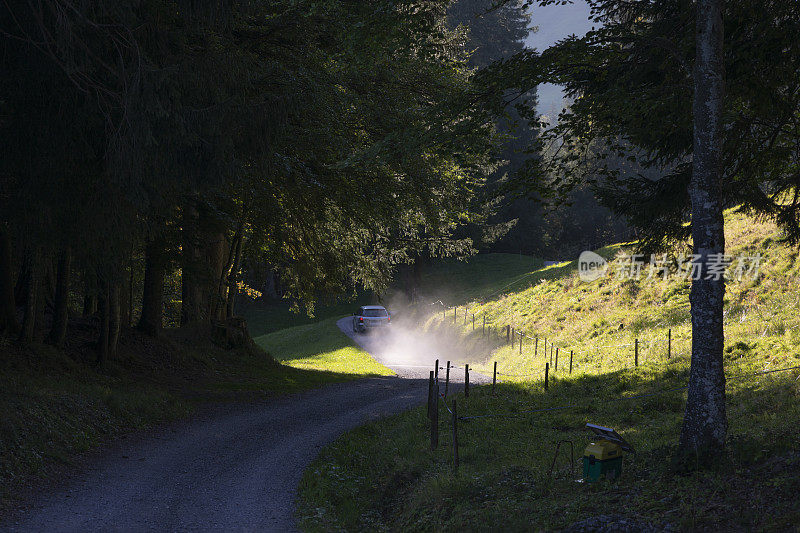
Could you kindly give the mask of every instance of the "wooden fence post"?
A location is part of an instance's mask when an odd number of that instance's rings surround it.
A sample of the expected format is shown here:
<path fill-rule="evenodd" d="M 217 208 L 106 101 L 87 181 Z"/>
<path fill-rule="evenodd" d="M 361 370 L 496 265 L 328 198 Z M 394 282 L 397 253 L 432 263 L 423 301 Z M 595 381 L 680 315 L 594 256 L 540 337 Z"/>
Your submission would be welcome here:
<path fill-rule="evenodd" d="M 557 371 L 558 361 L 559 349 L 560 348 L 556 347 L 555 358 L 555 362 L 554 371 Z"/>
<path fill-rule="evenodd" d="M 454 324 L 456 323 L 457 319 L 457 307 L 459 306 L 454 306 Z"/>
<path fill-rule="evenodd" d="M 469 366 L 467 363 L 465 366 L 465 384 L 464 388 L 465 396 L 467 399 L 469 396 Z"/>
<path fill-rule="evenodd" d="M 435 375 L 434 373 L 435 379 L 435 383 L 439 384 L 438 383 L 439 364 L 439 360 L 437 359 L 436 358 L 435 365 Z"/>
<path fill-rule="evenodd" d="M 446 398 L 448 394 L 449 384 L 449 377 L 450 361 L 448 360 L 446 364 L 447 365 L 446 370 L 445 393 L 444 391 L 445 398 Z"/>
<path fill-rule="evenodd" d="M 431 451 L 435 450 L 438 445 L 438 438 L 439 434 L 438 427 L 438 416 L 439 412 L 438 403 L 438 384 L 434 384 L 434 389 L 435 397 L 433 405 L 431 420 Z"/>
<path fill-rule="evenodd" d="M 458 437 L 457 426 L 457 406 L 456 399 L 453 399 L 452 408 L 452 431 L 453 451 L 454 469 L 457 470 L 459 465 Z"/>
<path fill-rule="evenodd" d="M 511 326 L 509 325 L 507 325 L 505 329 L 506 329 L 506 343 L 507 345 L 510 341 L 510 334 Z"/>
<path fill-rule="evenodd" d="M 569 373 L 571 376 L 573 365 L 573 352 L 571 349 L 570 354 L 570 360 Z"/>
<path fill-rule="evenodd" d="M 497 372 L 497 361 L 494 361 L 493 370 L 492 394 L 493 396 L 495 392 L 495 391 Z"/>
<path fill-rule="evenodd" d="M 535 339 L 534 355 L 534 359 L 536 358 L 538 350 L 538 336 L 536 336 Z"/>
<path fill-rule="evenodd" d="M 667 359 L 669 360 L 671 357 L 671 329 L 672 328 L 668 329 L 668 342 Z"/>
<path fill-rule="evenodd" d="M 546 391 L 548 388 L 549 366 L 549 365 L 548 361 L 547 363 L 546 361 L 545 367 L 545 371 L 544 388 Z"/>
<path fill-rule="evenodd" d="M 638 351 L 639 353 L 638 346 L 638 338 L 636 338 L 635 341 L 635 366 L 638 367 Z"/>
<path fill-rule="evenodd" d="M 472 329 L 474 332 L 475 328 L 475 316 L 473 312 L 472 317 Z"/>
<path fill-rule="evenodd" d="M 511 328 L 511 344 L 512 350 L 515 346 L 515 335 L 514 330 L 515 329 Z"/>
<path fill-rule="evenodd" d="M 428 388 L 428 399 L 427 408 L 428 412 L 427 414 L 429 418 L 432 416 L 432 397 L 433 393 L 434 373 L 433 371 L 430 371 L 430 374 Z"/>

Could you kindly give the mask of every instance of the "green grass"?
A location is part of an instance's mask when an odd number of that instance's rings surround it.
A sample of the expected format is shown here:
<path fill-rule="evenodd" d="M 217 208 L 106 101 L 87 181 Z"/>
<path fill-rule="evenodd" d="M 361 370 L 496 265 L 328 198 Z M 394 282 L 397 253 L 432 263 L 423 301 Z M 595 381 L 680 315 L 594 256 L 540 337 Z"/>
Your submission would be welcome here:
<path fill-rule="evenodd" d="M 451 259 L 439 261 L 423 269 L 418 292 L 429 300 L 441 300 L 449 305 L 489 298 L 503 292 L 509 292 L 522 287 L 526 288 L 542 265 L 542 260 L 529 256 L 514 254 L 482 254 L 461 260 Z"/>
<path fill-rule="evenodd" d="M 281 300 L 257 306 L 253 305 L 247 308 L 244 314 L 247 319 L 249 332 L 255 338 L 276 331 L 292 327 L 318 323 L 330 318 L 349 315 L 361 305 L 372 303 L 373 297 L 368 294 L 359 294 L 354 296 L 353 301 L 321 301 L 315 306 L 313 316 L 309 316 L 305 310 L 292 310 L 289 301 Z"/>
<path fill-rule="evenodd" d="M 254 339 L 257 344 L 283 364 L 298 369 L 320 371 L 337 374 L 340 379 L 366 376 L 393 375 L 392 371 L 377 362 L 366 352 L 354 344 L 351 339 L 336 327 L 337 316 L 315 323 L 288 328 L 260 336 Z"/>
<path fill-rule="evenodd" d="M 518 418 L 491 418 L 462 421 L 459 426 L 460 470 L 453 472 L 449 414 L 440 403 L 440 447 L 434 452 L 429 451 L 428 422 L 423 407 L 357 429 L 328 446 L 306 472 L 301 485 L 300 510 L 301 526 L 308 531 L 345 530 L 543 530 L 561 529 L 587 516 L 622 514 L 660 526 L 670 524 L 678 528 L 723 530 L 785 528 L 798 523 L 800 511 L 796 504 L 800 455 L 787 453 L 796 447 L 795 430 L 786 420 L 797 420 L 800 412 L 795 374 L 743 379 L 728 384 L 728 406 L 731 423 L 729 452 L 715 469 L 678 475 L 669 468 L 684 406 L 683 391 L 616 402 L 617 398 L 678 387 L 685 383 L 687 364 L 678 360 L 667 369 L 626 370 L 600 375 L 556 379 L 546 394 L 539 383 L 502 384 L 493 398 L 488 387 L 474 389 L 468 401 L 458 395 L 459 414 L 477 415 L 492 413 L 517 414 Z M 552 476 L 548 474 L 558 441 L 572 441 L 578 460 L 587 441 L 586 422 L 611 426 L 621 432 L 639 452 L 625 458 L 623 477 L 618 482 L 589 485 L 574 482 L 581 474 L 569 468 L 569 449 L 564 448 Z M 570 405 L 568 410 L 527 414 L 523 411 Z"/>
<path fill-rule="evenodd" d="M 447 265 L 439 283 L 448 278 L 475 281 L 475 286 L 453 290 L 445 303 L 462 305 L 495 327 L 509 325 L 541 339 L 535 356 L 533 342 L 512 350 L 501 338 L 485 339 L 469 326 L 454 327 L 478 369 L 488 371 L 495 360 L 503 373 L 533 376 L 507 377 L 493 398 L 488 388 L 475 389 L 470 400 L 458 397 L 460 415 L 503 413 L 519 416 L 462 421 L 459 435 L 462 466 L 457 474 L 452 471 L 448 412 L 440 404 L 441 447 L 433 453 L 428 450 L 428 422 L 421 408 L 359 428 L 327 447 L 304 475 L 299 501 L 301 524 L 305 530 L 496 530 L 560 529 L 590 516 L 620 514 L 660 526 L 669 524 L 680 529 L 794 529 L 800 520 L 796 497 L 800 484 L 796 423 L 800 418 L 798 370 L 755 376 L 756 371 L 800 365 L 800 320 L 797 316 L 796 279 L 800 269 L 796 250 L 781 243 L 776 226 L 732 212 L 726 213 L 726 237 L 729 254 L 762 253 L 761 277 L 728 285 L 726 296 L 726 359 L 729 436 L 727 453 L 711 468 L 679 473 L 671 467 L 685 404 L 684 390 L 633 399 L 623 398 L 685 386 L 688 377 L 691 324 L 688 305 L 689 284 L 675 278 L 655 283 L 608 278 L 588 284 L 578 280 L 573 262 L 532 271 L 510 287 L 497 291 L 515 277 L 498 272 L 488 277 L 470 270 L 485 264 Z M 576 484 L 577 472 L 568 472 L 562 456 L 552 477 L 548 472 L 559 440 L 573 441 L 579 458 L 589 436 L 584 427 L 587 421 L 616 428 L 636 447 L 638 454 L 626 458 L 623 479 L 594 485 Z M 544 392 L 541 379 L 545 360 L 541 338 L 560 347 L 559 369 L 551 369 L 550 389 Z M 450 317 L 432 314 L 422 326 L 427 329 L 453 328 Z M 634 369 L 631 343 L 640 341 L 640 366 Z M 666 360 L 666 335 L 672 329 L 672 359 Z M 601 252 L 611 259 L 624 247 L 615 245 Z M 528 414 L 523 411 L 563 406 L 569 409 Z M 573 374 L 568 373 L 568 351 L 574 351 Z M 478 286 L 478 280 L 494 279 L 489 290 Z"/>

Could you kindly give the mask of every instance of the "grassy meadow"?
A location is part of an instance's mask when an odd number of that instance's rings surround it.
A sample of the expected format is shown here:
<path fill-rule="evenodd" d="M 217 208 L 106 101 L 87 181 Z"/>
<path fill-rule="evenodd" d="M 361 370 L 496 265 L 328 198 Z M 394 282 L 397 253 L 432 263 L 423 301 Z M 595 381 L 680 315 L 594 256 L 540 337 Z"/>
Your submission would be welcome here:
<path fill-rule="evenodd" d="M 732 256 L 761 254 L 760 275 L 728 284 L 725 309 L 729 447 L 716 464 L 698 469 L 672 463 L 684 409 L 690 347 L 689 282 L 673 276 L 664 281 L 623 279 L 612 275 L 587 284 L 578 280 L 575 262 L 504 276 L 497 272 L 491 289 L 452 290 L 448 305 L 460 305 L 455 325 L 451 311 L 429 315 L 424 328 L 458 330 L 466 349 L 476 355 L 473 365 L 488 373 L 496 360 L 503 378 L 493 396 L 489 387 L 475 388 L 469 399 L 456 395 L 459 416 L 476 417 L 459 421 L 460 468 L 453 470 L 450 412 L 439 402 L 440 447 L 429 450 L 429 423 L 422 408 L 370 424 L 346 434 L 326 449 L 307 471 L 301 486 L 299 517 L 305 530 L 540 530 L 564 528 L 590 516 L 617 515 L 657 528 L 731 530 L 790 530 L 800 523 L 796 494 L 800 487 L 800 456 L 795 429 L 800 417 L 799 371 L 760 373 L 800 365 L 796 278 L 799 266 L 796 249 L 782 243 L 774 225 L 731 211 L 726 214 L 727 250 Z M 588 440 L 587 421 L 617 429 L 638 452 L 625 458 L 623 477 L 616 482 L 578 483 L 580 458 Z M 485 339 L 479 327 L 472 331 L 471 314 L 497 328 L 507 325 L 540 339 L 537 351 L 527 339 L 521 351 L 506 344 L 504 335 Z M 560 348 L 559 370 L 551 369 L 548 391 L 542 387 L 543 367 L 551 358 L 541 350 L 545 338 Z M 447 264 L 442 269 L 453 279 L 476 279 L 480 276 Z M 569 444 L 565 443 L 551 473 L 556 447 L 563 440 L 574 445 L 576 466 L 570 467 Z M 611 260 L 625 248 L 621 244 L 599 251 Z M 633 342 L 640 342 L 639 367 L 634 367 Z M 666 340 L 671 329 L 672 355 L 667 359 Z M 574 351 L 573 374 L 568 371 L 568 351 Z M 460 266 L 467 271 L 475 264 L 467 262 Z M 464 308 L 470 320 L 463 325 Z"/>

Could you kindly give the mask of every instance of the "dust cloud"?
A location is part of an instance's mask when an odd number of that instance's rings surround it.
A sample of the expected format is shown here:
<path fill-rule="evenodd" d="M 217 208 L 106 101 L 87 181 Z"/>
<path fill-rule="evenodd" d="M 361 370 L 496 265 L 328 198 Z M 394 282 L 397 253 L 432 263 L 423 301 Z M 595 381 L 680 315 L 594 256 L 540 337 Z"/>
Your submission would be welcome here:
<path fill-rule="evenodd" d="M 491 352 L 496 346 L 482 337 L 480 329 L 472 331 L 471 319 L 465 324 L 463 307 L 457 318 L 453 319 L 452 311 L 443 319 L 440 305 L 422 305 L 410 306 L 401 301 L 392 301 L 385 304 L 391 316 L 391 322 L 389 327 L 358 336 L 358 342 L 383 364 L 391 368 L 400 369 L 418 369 L 426 375 L 438 358 L 441 368 L 450 360 L 451 366 L 460 367 L 467 363 L 471 365 L 487 361 Z"/>

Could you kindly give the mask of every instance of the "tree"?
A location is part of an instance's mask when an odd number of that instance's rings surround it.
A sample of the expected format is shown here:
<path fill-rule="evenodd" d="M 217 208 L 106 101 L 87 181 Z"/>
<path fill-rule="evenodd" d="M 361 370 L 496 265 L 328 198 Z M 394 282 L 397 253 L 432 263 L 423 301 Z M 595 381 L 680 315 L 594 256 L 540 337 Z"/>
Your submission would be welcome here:
<path fill-rule="evenodd" d="M 538 124 L 521 116 L 517 107 L 526 107 L 526 116 L 534 115 L 537 101 L 535 87 L 520 94 L 510 85 L 501 96 L 505 103 L 495 118 L 499 133 L 503 135 L 502 148 L 497 154 L 497 160 L 477 201 L 483 217 L 470 233 L 481 248 L 493 251 L 534 253 L 542 251 L 538 239 L 542 231 L 542 214 L 538 204 L 527 199 L 520 199 L 504 194 L 503 185 L 508 175 L 516 171 L 531 154 L 524 153 L 536 140 Z M 525 40 L 531 31 L 530 18 L 524 2 L 514 1 L 498 6 L 491 0 L 456 0 L 449 5 L 447 19 L 450 27 L 462 29 L 465 49 L 469 54 L 469 65 L 476 70 L 485 69 L 495 62 L 506 60 L 525 49 Z"/>
<path fill-rule="evenodd" d="M 722 119 L 724 91 L 724 76 L 722 0 L 699 0 L 697 4 L 693 115 L 694 131 L 693 170 L 689 190 L 692 208 L 692 241 L 699 276 L 693 280 L 690 298 L 692 314 L 692 351 L 687 403 L 679 444 L 684 453 L 695 453 L 708 456 L 724 446 L 727 427 L 725 396 L 723 309 L 725 286 L 724 276 L 710 277 L 709 264 L 723 256 L 725 249 L 723 211 L 720 182 L 722 165 Z"/>
<path fill-rule="evenodd" d="M 794 154 L 800 145 L 800 131 L 796 127 L 800 98 L 800 44 L 792 37 L 800 28 L 800 6 L 796 2 L 762 1 L 724 2 L 673 0 L 667 2 L 600 0 L 590 2 L 597 28 L 583 37 L 566 38 L 540 55 L 524 52 L 496 67 L 490 75 L 515 79 L 523 87 L 546 81 L 561 83 L 575 102 L 560 115 L 558 125 L 545 133 L 546 140 L 559 141 L 553 156 L 534 161 L 518 177 L 519 186 L 556 201 L 585 184 L 594 187 L 606 205 L 638 227 L 640 252 L 663 250 L 692 235 L 701 274 L 715 255 L 724 251 L 722 208 L 735 206 L 776 220 L 790 242 L 800 242 L 800 195 L 796 193 L 800 178 Z M 694 337 L 689 399 L 680 442 L 682 452 L 705 455 L 724 444 L 725 429 L 722 310 L 725 281 L 700 279 L 693 286 L 691 299 Z M 576 163 L 590 161 L 604 182 L 598 180 Z M 728 83 L 722 98 L 723 74 Z"/>
<path fill-rule="evenodd" d="M 15 304 L 24 308 L 23 339 L 42 333 L 44 304 L 54 311 L 50 342 L 63 343 L 72 293 L 82 289 L 87 303 L 85 320 L 97 330 L 98 363 L 113 356 L 120 319 L 120 285 L 127 277 L 129 308 L 133 310 L 135 265 L 145 265 L 139 330 L 156 336 L 164 325 L 165 281 L 181 275 L 181 323 L 207 324 L 234 314 L 242 267 L 262 260 L 278 267 L 287 293 L 310 304 L 320 295 L 360 286 L 378 290 L 386 287 L 396 268 L 424 251 L 429 255 L 462 255 L 474 252 L 472 240 L 458 236 L 455 229 L 476 218 L 471 202 L 482 185 L 496 137 L 492 117 L 478 100 L 459 34 L 446 28 L 446 1 L 386 0 L 368 3 L 341 1 L 228 2 L 223 10 L 217 2 L 95 0 L 79 3 L 58 1 L 5 3 L 0 10 L 0 129 L 9 142 L 0 146 L 0 222 L 2 226 L 0 257 L 0 318 L 4 331 L 17 331 Z M 16 272 L 19 301 L 11 299 Z"/>

